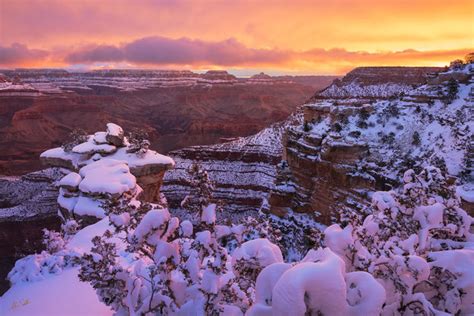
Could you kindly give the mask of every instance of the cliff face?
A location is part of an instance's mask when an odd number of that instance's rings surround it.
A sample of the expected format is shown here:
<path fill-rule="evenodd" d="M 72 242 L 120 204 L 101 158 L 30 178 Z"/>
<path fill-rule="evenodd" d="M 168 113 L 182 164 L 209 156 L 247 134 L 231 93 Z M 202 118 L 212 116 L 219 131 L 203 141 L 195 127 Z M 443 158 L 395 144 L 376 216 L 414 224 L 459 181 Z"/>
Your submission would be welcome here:
<path fill-rule="evenodd" d="M 42 241 L 43 229 L 58 230 L 60 227 L 61 220 L 58 214 L 56 202 L 58 191 L 54 184 L 58 180 L 65 175 L 59 170 L 47 169 L 42 171 L 25 175 L 20 178 L 0 178 L 0 294 L 4 292 L 8 288 L 9 284 L 5 278 L 16 260 L 26 255 L 37 251 L 43 249 Z"/>
<path fill-rule="evenodd" d="M 71 73 L 64 71 L 38 70 L 5 71 L 6 78 L 0 84 L 0 174 L 18 175 L 39 169 L 38 157 L 41 152 L 62 143 L 73 128 L 82 128 L 91 134 L 109 122 L 116 122 L 128 130 L 139 127 L 147 130 L 154 150 L 166 152 L 187 146 L 218 143 L 222 138 L 249 136 L 274 123 L 283 120 L 294 110 L 296 105 L 306 101 L 316 89 L 324 88 L 336 77 L 320 76 L 306 77 L 300 82 L 298 77 L 237 78 L 224 71 L 211 71 L 205 74 L 199 74 L 188 71 L 143 71 L 123 70 L 95 71 L 84 73 Z M 19 78 L 21 81 L 7 81 L 8 78 Z"/>
<path fill-rule="evenodd" d="M 180 202 L 190 190 L 186 171 L 193 162 L 199 162 L 208 172 L 210 177 L 216 184 L 215 196 L 223 201 L 228 209 L 235 211 L 256 210 L 265 205 L 270 192 L 274 192 L 271 196 L 272 209 L 276 213 L 284 212 L 292 195 L 296 194 L 306 196 L 310 195 L 316 182 L 313 178 L 318 174 L 321 181 L 318 185 L 320 191 L 335 189 L 330 180 L 334 177 L 345 183 L 344 188 L 351 186 L 354 182 L 361 184 L 367 180 L 360 177 L 347 179 L 345 161 L 357 160 L 357 155 L 362 155 L 368 150 L 366 145 L 350 146 L 344 143 L 334 144 L 326 149 L 324 155 L 327 159 L 326 163 L 314 164 L 323 138 L 307 133 L 304 144 L 299 140 L 303 133 L 304 121 L 311 122 L 317 115 L 327 116 L 332 115 L 335 122 L 337 114 L 331 114 L 330 106 L 319 109 L 305 105 L 299 108 L 296 113 L 283 122 L 272 126 L 253 136 L 240 138 L 227 143 L 208 146 L 194 146 L 170 153 L 176 162 L 176 168 L 165 175 L 163 190 L 172 208 L 178 208 Z M 360 94 L 351 98 L 332 100 L 339 103 L 346 103 L 354 105 L 373 101 L 373 91 L 382 91 L 382 86 L 391 85 L 391 93 L 385 92 L 378 98 L 386 99 L 395 97 L 415 84 L 420 85 L 426 82 L 429 73 L 441 68 L 381 67 L 367 67 L 357 69 L 350 73 L 349 79 L 344 77 L 341 81 L 336 81 L 320 93 L 327 91 L 343 82 L 348 85 L 357 82 Z M 330 193 L 325 195 L 314 195 L 311 199 L 319 199 L 319 204 L 328 204 Z M 290 163 L 295 175 L 288 174 L 286 164 L 279 164 L 282 158 Z M 302 182 L 297 191 L 289 178 Z M 260 74 L 257 78 L 264 80 L 266 76 Z M 404 84 L 403 78 L 408 78 L 408 84 Z M 358 109 L 348 108 L 349 111 L 354 112 Z M 371 183 L 363 185 L 371 188 Z M 296 153 L 306 153 L 300 156 Z"/>
<path fill-rule="evenodd" d="M 424 83 L 435 75 L 434 74 L 443 70 L 443 68 L 437 67 L 357 67 L 341 79 L 337 79 L 330 86 L 314 95 L 312 100 L 331 99 L 359 99 L 359 103 L 368 100 L 393 97 L 408 92 L 417 86 Z"/>
<path fill-rule="evenodd" d="M 284 121 L 273 125 L 252 136 L 239 138 L 226 143 L 207 146 L 194 146 L 169 153 L 176 163 L 176 167 L 165 175 L 162 190 L 172 208 L 179 208 L 180 203 L 190 191 L 188 169 L 194 163 L 200 164 L 208 173 L 211 180 L 215 185 L 214 197 L 219 199 L 224 203 L 227 210 L 231 211 L 254 211 L 260 208 L 265 197 L 274 187 L 277 164 L 281 161 L 282 149 L 281 139 L 283 131 L 289 126 L 300 124 L 302 120 L 302 112 L 297 112 Z"/>
<path fill-rule="evenodd" d="M 471 172 L 472 158 L 469 153 L 474 123 L 469 119 L 474 99 L 474 89 L 471 66 L 466 66 L 463 70 L 445 72 L 429 79 L 427 84 L 408 90 L 402 87 L 403 94 L 394 91 L 389 95 L 382 94 L 377 100 L 367 101 L 367 95 L 374 91 L 383 91 L 388 82 L 382 82 L 382 87 L 376 88 L 370 79 L 371 90 L 341 102 L 339 94 L 324 98 L 334 85 L 323 91 L 318 98 L 303 106 L 304 121 L 301 125 L 288 128 L 283 135 L 283 158 L 285 162 L 269 201 L 273 213 L 281 213 L 288 209 L 304 212 L 319 212 L 322 223 L 328 223 L 338 208 L 349 204 L 356 206 L 365 202 L 374 190 L 386 190 L 398 185 L 397 180 L 404 170 L 425 165 L 434 165 L 444 170 L 461 186 L 473 181 Z M 351 91 L 353 82 L 362 82 L 352 77 L 335 83 L 338 90 Z M 458 80 L 454 85 L 450 78 Z"/>

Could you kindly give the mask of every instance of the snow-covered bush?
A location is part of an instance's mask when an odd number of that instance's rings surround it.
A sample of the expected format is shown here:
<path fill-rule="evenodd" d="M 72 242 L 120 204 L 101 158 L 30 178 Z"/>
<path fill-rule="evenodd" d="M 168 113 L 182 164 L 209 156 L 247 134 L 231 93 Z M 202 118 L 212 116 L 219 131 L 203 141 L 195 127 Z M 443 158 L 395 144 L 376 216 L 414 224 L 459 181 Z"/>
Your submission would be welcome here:
<path fill-rule="evenodd" d="M 197 203 L 192 204 L 198 218 L 196 224 L 173 217 L 164 206 L 141 203 L 133 199 L 111 202 L 104 208 L 115 231 L 107 231 L 103 236 L 94 238 L 92 252 L 82 257 L 80 279 L 91 283 L 101 300 L 120 314 L 180 314 L 189 315 L 194 313 L 211 315 L 232 311 L 242 313 L 253 303 L 255 279 L 260 271 L 268 265 L 283 260 L 279 247 L 265 239 L 242 242 L 244 227 L 236 226 L 216 225 L 217 204 L 212 203 L 207 178 L 200 172 L 196 172 L 196 185 L 202 197 L 195 196 Z M 226 234 L 232 234 L 238 242 L 235 250 L 236 260 L 232 261 L 227 249 L 221 245 L 220 241 Z M 115 243 L 117 239 L 123 241 L 119 244 Z"/>
<path fill-rule="evenodd" d="M 27 256 L 17 261 L 14 267 L 10 272 L 7 277 L 12 285 L 21 282 L 28 282 L 42 280 L 48 276 L 46 275 L 60 273 L 65 268 L 75 265 L 81 254 L 75 251 L 66 248 L 66 244 L 74 234 L 78 226 L 75 221 L 67 221 L 62 227 L 62 232 L 57 232 L 43 229 L 43 243 L 46 249 L 40 253 Z"/>
<path fill-rule="evenodd" d="M 88 136 L 87 132 L 82 129 L 73 129 L 69 135 L 68 138 L 62 146 L 65 152 L 71 152 L 74 147 L 78 145 L 87 141 L 88 140 Z"/>
<path fill-rule="evenodd" d="M 474 280 L 471 273 L 462 268 L 453 269 L 456 265 L 445 263 L 458 258 L 457 265 L 466 266 L 474 264 L 474 251 L 468 248 L 469 243 L 473 238 L 469 231 L 473 220 L 461 207 L 453 186 L 448 185 L 440 170 L 430 166 L 417 175 L 413 170 L 406 171 L 403 178 L 404 184 L 400 191 L 380 192 L 374 193 L 371 206 L 363 212 L 370 214 L 364 218 L 353 216 L 350 224 L 343 228 L 336 224 L 325 229 L 325 244 L 344 260 L 348 270 L 369 272 L 384 286 L 387 296 L 383 314 L 428 314 L 441 312 L 458 313 L 473 313 L 472 301 L 474 297 Z M 439 257 L 443 258 L 443 264 L 433 262 Z M 447 260 L 445 256 L 453 257 Z"/>
<path fill-rule="evenodd" d="M 130 132 L 129 133 L 127 138 L 129 143 L 128 147 L 127 152 L 131 153 L 135 153 L 136 155 L 140 157 L 145 155 L 149 149 L 150 144 L 149 137 L 148 133 L 146 131 L 139 129 L 135 129 Z"/>

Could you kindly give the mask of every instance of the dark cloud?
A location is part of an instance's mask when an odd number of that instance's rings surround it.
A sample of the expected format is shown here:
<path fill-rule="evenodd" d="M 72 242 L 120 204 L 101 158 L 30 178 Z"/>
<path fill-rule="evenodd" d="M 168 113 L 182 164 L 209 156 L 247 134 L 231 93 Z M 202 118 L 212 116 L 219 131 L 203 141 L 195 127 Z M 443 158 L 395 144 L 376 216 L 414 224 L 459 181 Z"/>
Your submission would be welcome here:
<path fill-rule="evenodd" d="M 247 47 L 235 39 L 231 38 L 223 41 L 211 42 L 186 38 L 174 39 L 156 36 L 143 38 L 118 46 L 110 46 L 100 45 L 92 47 L 85 47 L 68 55 L 65 61 L 75 63 L 114 62 L 127 62 L 135 64 L 164 65 L 210 65 L 231 66 L 280 65 L 293 62 L 304 62 L 316 64 L 378 65 L 385 64 L 389 65 L 408 63 L 415 63 L 419 61 L 443 61 L 447 62 L 455 56 L 461 57 L 470 51 L 465 49 L 453 50 L 419 51 L 411 49 L 394 52 L 379 52 L 351 51 L 341 48 L 325 49 L 317 48 L 301 52 L 296 51 L 273 49 L 256 49 Z"/>
<path fill-rule="evenodd" d="M 197 64 L 210 64 L 227 66 L 234 65 L 279 63 L 288 59 L 288 54 L 277 50 L 249 48 L 234 39 L 229 39 L 217 42 L 208 42 L 200 40 L 194 40 L 186 38 L 175 39 L 171 39 L 163 37 L 147 37 L 119 46 L 108 46 L 102 45 L 91 47 L 85 47 L 66 56 L 66 61 L 76 63 L 99 62 L 120 62 L 125 61 L 140 64 L 188 64 L 192 65 Z"/>
<path fill-rule="evenodd" d="M 46 51 L 37 49 L 29 49 L 25 44 L 14 43 L 10 46 L 0 46 L 0 65 L 6 65 L 17 64 L 30 61 L 35 61 L 40 60 L 44 58 L 50 54 Z"/>
<path fill-rule="evenodd" d="M 164 65 L 176 67 L 198 66 L 203 67 L 215 66 L 230 67 L 261 67 L 287 69 L 308 69 L 312 71 L 331 71 L 339 73 L 343 73 L 357 66 L 398 65 L 429 65 L 446 63 L 456 58 L 461 58 L 472 50 L 468 49 L 420 51 L 412 49 L 400 51 L 375 52 L 357 51 L 349 51 L 343 48 L 324 49 L 318 48 L 302 51 L 271 49 L 258 49 L 248 47 L 233 38 L 216 42 L 185 38 L 173 39 L 157 36 L 139 39 L 119 45 L 91 45 L 72 50 L 48 51 L 29 48 L 25 45 L 16 43 L 8 47 L 0 45 L 0 65 L 17 66 L 32 63 L 54 62 L 65 65 L 78 64 L 92 65 L 96 63 L 110 64 L 123 62 L 137 66 L 160 66 Z"/>
<path fill-rule="evenodd" d="M 102 45 L 100 46 L 91 46 L 69 54 L 66 58 L 67 61 L 73 63 L 85 63 L 102 62 L 121 61 L 125 59 L 124 53 L 121 49 L 111 45 Z"/>

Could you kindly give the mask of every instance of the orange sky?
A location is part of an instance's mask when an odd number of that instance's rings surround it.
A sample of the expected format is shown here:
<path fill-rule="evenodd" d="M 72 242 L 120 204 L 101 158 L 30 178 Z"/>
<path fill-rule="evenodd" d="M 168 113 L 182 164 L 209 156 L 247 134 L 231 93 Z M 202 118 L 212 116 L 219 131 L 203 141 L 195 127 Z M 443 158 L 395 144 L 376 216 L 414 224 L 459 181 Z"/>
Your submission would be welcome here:
<path fill-rule="evenodd" d="M 257 1 L 216 0 L 198 1 L 134 1 L 110 0 L 84 1 L 0 0 L 0 67 L 112 67 L 196 69 L 223 68 L 241 72 L 266 70 L 275 73 L 343 73 L 359 65 L 444 65 L 453 59 L 462 57 L 474 47 L 474 0 L 443 1 L 433 0 L 407 1 L 393 0 Z"/>

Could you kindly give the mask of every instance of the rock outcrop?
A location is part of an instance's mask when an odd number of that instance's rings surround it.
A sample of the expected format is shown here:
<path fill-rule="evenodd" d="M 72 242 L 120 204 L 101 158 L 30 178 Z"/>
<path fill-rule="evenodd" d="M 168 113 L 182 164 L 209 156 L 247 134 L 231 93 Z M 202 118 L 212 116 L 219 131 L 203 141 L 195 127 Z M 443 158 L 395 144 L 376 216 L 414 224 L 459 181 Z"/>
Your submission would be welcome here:
<path fill-rule="evenodd" d="M 225 143 L 207 146 L 194 146 L 169 153 L 176 163 L 176 167 L 165 175 L 162 190 L 171 208 L 179 208 L 181 202 L 190 191 L 188 168 L 194 163 L 200 164 L 208 173 L 215 186 L 214 197 L 221 200 L 225 204 L 225 209 L 231 212 L 252 211 L 260 209 L 267 195 L 274 187 L 277 164 L 281 161 L 282 149 L 281 137 L 283 132 L 288 126 L 300 124 L 302 120 L 302 114 L 297 112 L 284 121 L 273 125 L 252 136 L 239 138 Z"/>
<path fill-rule="evenodd" d="M 305 137 L 307 144 L 297 143 L 293 140 L 303 133 L 304 121 L 309 122 L 324 117 L 331 117 L 334 122 L 342 116 L 357 115 L 359 109 L 353 105 L 375 102 L 374 94 L 370 93 L 384 89 L 374 88 L 377 83 L 384 86 L 389 85 L 403 89 L 392 89 L 391 94 L 386 92 L 380 95 L 379 99 L 394 98 L 407 88 L 413 90 L 412 85 L 420 85 L 425 83 L 431 72 L 440 70 L 442 68 L 406 67 L 367 67 L 352 71 L 348 79 L 341 80 L 349 84 L 355 82 L 373 85 L 368 91 L 352 98 L 332 100 L 339 103 L 347 102 L 350 106 L 333 109 L 330 102 L 316 107 L 303 105 L 286 120 L 250 137 L 244 137 L 222 144 L 207 146 L 194 146 L 169 153 L 176 162 L 176 168 L 165 176 L 163 190 L 172 208 L 179 208 L 180 201 L 189 193 L 188 175 L 186 171 L 193 162 L 198 162 L 208 172 L 210 179 L 214 181 L 216 188 L 214 195 L 223 201 L 227 208 L 233 211 L 259 210 L 265 204 L 270 192 L 274 192 L 271 196 L 272 210 L 276 213 L 283 214 L 288 206 L 288 201 L 296 194 L 312 190 L 312 177 L 315 172 L 321 172 L 321 178 L 331 179 L 330 173 L 339 172 L 343 178 L 347 170 L 341 166 L 347 161 L 355 161 L 367 153 L 368 147 L 364 144 L 349 144 L 334 141 L 331 146 L 324 145 L 323 156 L 326 160 L 328 174 L 324 175 L 325 170 L 316 171 L 313 162 L 319 154 L 313 154 L 320 149 L 323 137 L 307 133 Z M 285 173 L 287 163 L 279 164 L 283 156 L 283 160 L 292 159 L 292 164 L 300 164 L 301 181 L 308 185 L 298 187 L 298 193 L 290 179 L 295 178 Z M 306 152 L 308 156 L 307 161 L 292 156 L 292 152 Z M 346 180 L 346 187 L 355 181 L 362 183 L 364 178 Z M 267 80 L 267 75 L 256 75 L 252 80 Z M 340 164 L 339 170 L 328 171 L 330 165 Z M 369 112 L 374 109 L 367 105 L 363 109 Z M 330 179 L 326 185 L 328 190 L 332 187 Z M 406 85 L 402 78 L 409 78 Z M 340 84 L 336 81 L 332 86 Z"/>
<path fill-rule="evenodd" d="M 100 202 L 112 196 L 116 198 L 124 194 L 133 195 L 138 194 L 135 184 L 141 187 L 140 199 L 149 202 L 155 202 L 160 201 L 160 189 L 165 172 L 173 168 L 175 164 L 172 159 L 146 148 L 138 148 L 125 136 L 122 128 L 116 124 L 108 123 L 106 132 L 97 132 L 93 135 L 85 136 L 85 141 L 77 144 L 68 145 L 48 150 L 41 154 L 40 159 L 46 166 L 65 168 L 73 172 L 60 182 L 61 189 L 60 204 L 64 214 L 82 216 L 86 215 L 100 218 L 104 216 L 100 211 Z M 87 170 L 97 167 L 100 172 L 110 171 L 107 176 L 114 179 L 118 177 L 126 177 L 115 179 L 120 183 L 130 183 L 129 187 L 119 192 L 108 192 L 84 191 L 85 181 L 87 182 Z M 95 198 L 93 203 L 86 202 L 91 198 Z"/>
<path fill-rule="evenodd" d="M 367 202 L 371 193 L 376 190 L 386 190 L 398 185 L 397 180 L 406 169 L 430 165 L 434 165 L 446 172 L 460 185 L 472 181 L 472 169 L 469 165 L 469 145 L 474 125 L 471 119 L 474 98 L 471 92 L 474 88 L 472 66 L 467 65 L 460 71 L 449 70 L 429 79 L 428 83 L 409 90 L 402 89 L 403 94 L 386 88 L 388 83 L 382 80 L 382 87 L 376 88 L 372 79 L 355 79 L 353 74 L 325 90 L 303 107 L 304 121 L 301 125 L 288 128 L 283 135 L 283 168 L 279 171 L 278 180 L 269 200 L 271 210 L 279 215 L 288 208 L 300 212 L 318 212 L 320 222 L 329 224 L 332 216 L 337 216 L 335 211 L 347 205 L 356 207 Z M 354 82 L 366 82 L 370 84 L 371 90 L 359 90 L 351 97 L 341 102 L 342 95 L 340 91 L 351 93 Z M 398 81 L 407 78 L 408 84 L 413 85 L 412 76 L 394 76 Z M 364 73 L 368 73 L 368 68 L 363 68 Z M 383 69 L 383 75 L 390 69 Z M 414 73 L 422 73 L 417 68 Z M 397 86 L 405 86 L 397 81 Z"/>
<path fill-rule="evenodd" d="M 42 171 L 29 174 L 16 178 L 0 178 L 0 295 L 9 287 L 9 283 L 5 279 L 8 273 L 16 260 L 28 254 L 43 250 L 42 237 L 44 228 L 55 230 L 60 228 L 61 220 L 57 210 L 57 202 L 58 190 L 54 183 L 65 175 L 60 169 L 47 169 Z"/>
<path fill-rule="evenodd" d="M 4 279 L 16 260 L 28 254 L 42 251 L 43 229 L 59 230 L 63 219 L 76 219 L 81 226 L 86 226 L 105 216 L 104 205 L 109 202 L 132 198 L 150 202 L 161 202 L 160 189 L 165 172 L 174 167 L 174 162 L 171 158 L 147 149 L 147 142 L 144 148 L 139 147 L 133 139 L 128 139 L 120 126 L 109 123 L 106 131 L 79 137 L 63 147 L 54 148 L 43 153 L 40 158 L 45 165 L 52 168 L 26 175 L 20 178 L 0 178 L 0 294 L 9 287 Z"/>

